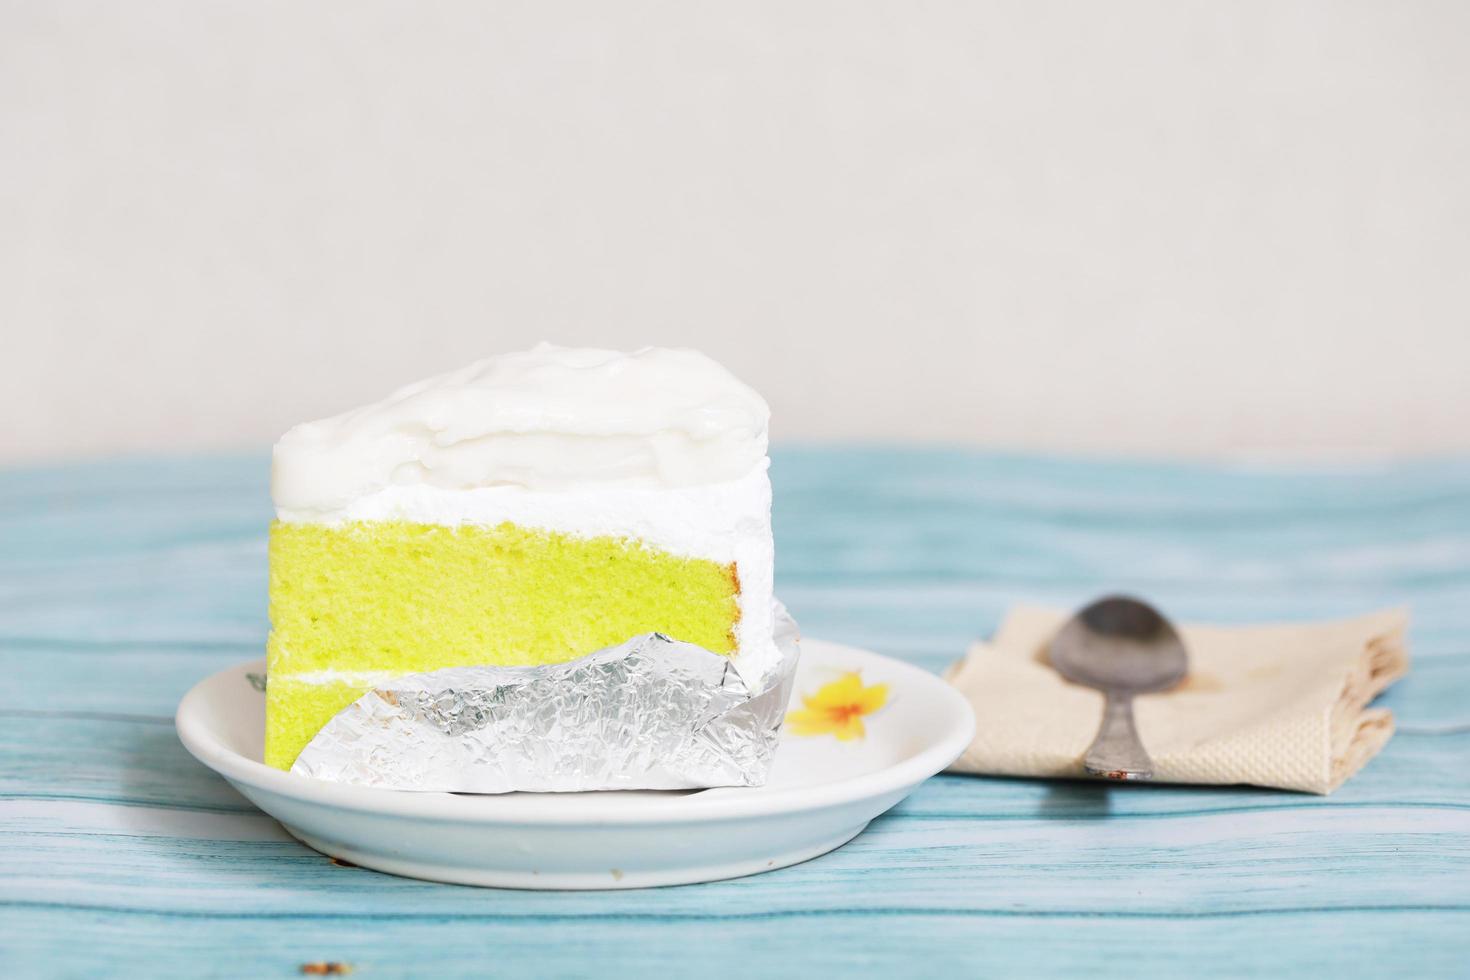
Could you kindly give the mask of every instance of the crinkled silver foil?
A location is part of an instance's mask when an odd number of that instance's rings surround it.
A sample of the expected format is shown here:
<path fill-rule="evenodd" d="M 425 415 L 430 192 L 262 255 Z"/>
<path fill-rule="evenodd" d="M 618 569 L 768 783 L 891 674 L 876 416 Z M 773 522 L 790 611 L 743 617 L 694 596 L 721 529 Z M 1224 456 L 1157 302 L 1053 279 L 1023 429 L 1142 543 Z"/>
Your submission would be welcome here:
<path fill-rule="evenodd" d="M 760 785 L 766 780 L 799 659 L 796 623 L 778 606 L 774 654 L 753 661 L 767 665 L 747 681 L 729 657 L 652 632 L 566 663 L 536 667 L 462 666 L 403 676 L 370 692 L 336 715 L 305 748 L 290 771 L 330 781 L 391 789 L 479 793 L 692 788 Z"/>

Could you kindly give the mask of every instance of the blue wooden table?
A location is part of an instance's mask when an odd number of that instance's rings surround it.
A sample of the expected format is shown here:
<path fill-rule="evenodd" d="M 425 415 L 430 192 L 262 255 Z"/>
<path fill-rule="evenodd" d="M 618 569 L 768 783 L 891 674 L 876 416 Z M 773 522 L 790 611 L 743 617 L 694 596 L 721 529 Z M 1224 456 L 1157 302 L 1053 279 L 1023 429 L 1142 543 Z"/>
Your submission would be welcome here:
<path fill-rule="evenodd" d="M 709 885 L 620 893 L 520 893 L 428 884 L 335 864 L 292 840 L 180 748 L 170 715 L 193 682 L 229 663 L 260 656 L 266 633 L 265 531 L 270 515 L 265 458 L 152 460 L 0 471 L 0 673 L 8 684 L 0 717 L 0 976 L 287 976 L 324 961 L 352 964 L 357 975 L 744 976 L 1154 974 L 1236 974 L 1257 967 L 1325 975 L 1470 975 L 1470 461 L 1319 472 L 1065 462 L 932 451 L 790 449 L 775 457 L 779 590 L 809 634 L 862 645 L 939 671 L 1019 599 L 1076 605 L 1104 589 L 1134 589 L 1181 618 L 1235 622 L 1337 616 L 1402 602 L 1413 606 L 1413 672 L 1384 699 L 1399 715 L 1399 735 L 1363 773 L 1330 799 L 1243 788 L 1126 787 L 940 776 L 842 850 L 789 870 Z"/>

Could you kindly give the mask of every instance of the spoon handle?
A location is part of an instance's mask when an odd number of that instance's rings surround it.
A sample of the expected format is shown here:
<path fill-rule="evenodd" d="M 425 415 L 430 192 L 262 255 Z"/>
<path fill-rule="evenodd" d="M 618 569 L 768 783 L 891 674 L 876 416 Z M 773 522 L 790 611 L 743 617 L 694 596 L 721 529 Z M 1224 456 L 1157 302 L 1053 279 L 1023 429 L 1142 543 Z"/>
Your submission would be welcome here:
<path fill-rule="evenodd" d="M 1139 738 L 1135 725 L 1131 693 L 1107 691 L 1103 717 L 1098 733 L 1084 757 L 1084 767 L 1089 774 L 1117 780 L 1140 780 L 1151 779 L 1153 775 L 1153 764 Z"/>

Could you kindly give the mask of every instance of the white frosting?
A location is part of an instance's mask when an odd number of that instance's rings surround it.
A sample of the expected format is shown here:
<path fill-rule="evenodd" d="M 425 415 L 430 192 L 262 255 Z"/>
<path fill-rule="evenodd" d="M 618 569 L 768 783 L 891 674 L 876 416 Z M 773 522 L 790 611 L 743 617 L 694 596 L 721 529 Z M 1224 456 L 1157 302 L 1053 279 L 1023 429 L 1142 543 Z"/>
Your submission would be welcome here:
<path fill-rule="evenodd" d="M 762 398 L 710 358 L 691 350 L 647 348 L 631 353 L 541 345 L 530 351 L 499 356 L 400 389 L 381 402 L 289 430 L 275 446 L 272 491 L 277 507 L 296 513 L 338 511 L 356 499 L 390 487 L 423 485 L 452 489 L 516 486 L 536 490 L 559 490 L 591 485 L 666 488 L 725 482 L 747 475 L 766 456 L 769 410 Z"/>
<path fill-rule="evenodd" d="M 381 403 L 292 429 L 274 448 L 273 494 L 282 521 L 335 524 L 352 521 L 397 520 L 444 525 L 505 523 L 578 535 L 631 538 L 674 554 L 736 564 L 741 586 L 740 661 L 762 667 L 775 653 L 772 637 L 773 556 L 765 401 L 710 359 L 693 351 L 647 349 L 630 354 L 540 346 L 530 352 L 501 356 L 400 390 Z"/>

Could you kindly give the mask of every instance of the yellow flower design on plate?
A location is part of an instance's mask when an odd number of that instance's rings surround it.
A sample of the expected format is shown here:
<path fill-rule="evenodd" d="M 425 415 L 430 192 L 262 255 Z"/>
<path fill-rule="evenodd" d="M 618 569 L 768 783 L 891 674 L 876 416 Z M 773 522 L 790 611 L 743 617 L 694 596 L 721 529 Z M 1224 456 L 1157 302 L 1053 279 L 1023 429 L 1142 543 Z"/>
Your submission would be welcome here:
<path fill-rule="evenodd" d="M 886 704 L 888 696 L 888 684 L 864 686 L 858 672 L 850 672 L 822 687 L 814 694 L 802 698 L 805 708 L 789 712 L 785 722 L 793 735 L 806 736 L 830 734 L 843 741 L 864 738 L 866 729 L 861 718 L 876 712 Z"/>

